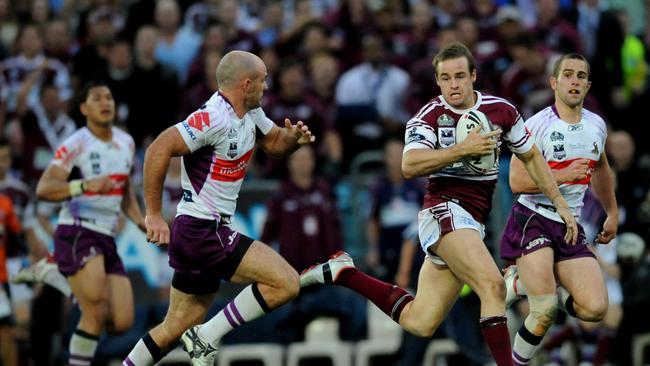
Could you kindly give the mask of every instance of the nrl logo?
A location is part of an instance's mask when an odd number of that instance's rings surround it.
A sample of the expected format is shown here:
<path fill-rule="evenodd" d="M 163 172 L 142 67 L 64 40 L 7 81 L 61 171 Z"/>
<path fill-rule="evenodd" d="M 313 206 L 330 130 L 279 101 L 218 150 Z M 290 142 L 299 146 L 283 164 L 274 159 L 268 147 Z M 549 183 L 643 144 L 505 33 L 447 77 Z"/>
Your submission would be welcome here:
<path fill-rule="evenodd" d="M 438 126 L 443 127 L 449 126 L 453 126 L 454 125 L 454 121 L 450 116 L 446 114 L 442 114 L 439 118 L 438 116 L 437 122 Z"/>

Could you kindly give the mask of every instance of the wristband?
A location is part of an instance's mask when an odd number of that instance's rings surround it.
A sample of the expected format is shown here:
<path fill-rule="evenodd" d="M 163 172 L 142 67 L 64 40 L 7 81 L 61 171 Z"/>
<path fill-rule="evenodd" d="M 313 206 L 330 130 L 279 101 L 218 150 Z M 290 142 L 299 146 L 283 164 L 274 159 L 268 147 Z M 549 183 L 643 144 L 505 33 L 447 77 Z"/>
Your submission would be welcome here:
<path fill-rule="evenodd" d="M 69 182 L 69 191 L 71 196 L 74 197 L 81 195 L 84 191 L 84 184 L 83 180 L 79 179 L 80 180 L 73 180 Z"/>

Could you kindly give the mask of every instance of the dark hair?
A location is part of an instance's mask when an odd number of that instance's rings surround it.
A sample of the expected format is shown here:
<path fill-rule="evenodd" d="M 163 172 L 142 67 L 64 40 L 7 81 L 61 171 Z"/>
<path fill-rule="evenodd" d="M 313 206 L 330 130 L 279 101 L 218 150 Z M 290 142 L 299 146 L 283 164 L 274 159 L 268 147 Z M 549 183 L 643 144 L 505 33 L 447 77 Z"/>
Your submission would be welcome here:
<path fill-rule="evenodd" d="M 0 149 L 5 148 L 10 148 L 10 145 L 9 140 L 8 140 L 4 137 L 0 137 Z"/>
<path fill-rule="evenodd" d="M 521 47 L 529 50 L 533 50 L 537 48 L 538 44 L 538 40 L 536 36 L 532 33 L 528 32 L 523 32 L 514 36 L 508 43 L 509 47 Z"/>
<path fill-rule="evenodd" d="M 91 89 L 98 87 L 105 87 L 110 89 L 109 85 L 104 80 L 98 79 L 94 79 L 96 80 L 91 80 L 85 83 L 81 89 L 81 91 L 79 95 L 78 96 L 78 103 L 81 104 L 85 102 L 88 97 L 89 94 Z"/>
<path fill-rule="evenodd" d="M 582 54 L 576 53 L 568 53 L 570 54 L 565 54 L 560 57 L 555 61 L 552 74 L 554 78 L 558 78 L 560 72 L 561 72 L 560 68 L 563 61 L 569 59 L 579 60 L 583 62 L 586 66 L 588 79 L 590 78 L 590 65 L 586 58 Z"/>
<path fill-rule="evenodd" d="M 467 59 L 470 74 L 476 70 L 476 66 L 474 58 L 470 50 L 463 44 L 459 42 L 455 42 L 440 50 L 434 57 L 432 62 L 435 73 L 437 77 L 437 67 L 439 63 L 446 60 L 464 57 Z"/>

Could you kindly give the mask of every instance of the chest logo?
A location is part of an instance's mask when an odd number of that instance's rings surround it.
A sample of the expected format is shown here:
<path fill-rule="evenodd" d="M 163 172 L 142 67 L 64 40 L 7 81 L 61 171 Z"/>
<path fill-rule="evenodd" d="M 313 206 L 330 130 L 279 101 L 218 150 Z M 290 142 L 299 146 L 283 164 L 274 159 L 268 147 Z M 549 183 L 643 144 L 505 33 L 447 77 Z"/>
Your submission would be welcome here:
<path fill-rule="evenodd" d="M 553 157 L 558 160 L 562 160 L 566 157 L 566 153 L 565 148 L 563 144 L 555 144 L 557 145 L 553 145 Z"/>
<path fill-rule="evenodd" d="M 568 125 L 568 131 L 571 132 L 579 131 L 583 130 L 583 125 L 581 124 L 577 124 L 573 125 Z"/>
<path fill-rule="evenodd" d="M 442 114 L 437 120 L 437 123 L 439 127 L 445 127 L 452 126 L 454 125 L 454 121 L 453 118 L 446 114 Z"/>
<path fill-rule="evenodd" d="M 439 128 L 438 131 L 438 138 L 441 146 L 444 147 L 448 147 L 454 145 L 456 141 L 455 136 L 455 128 L 451 127 L 452 128 L 446 127 L 444 128 Z"/>
<path fill-rule="evenodd" d="M 554 142 L 558 141 L 562 141 L 564 140 L 564 136 L 562 133 L 555 131 L 553 131 L 550 136 L 551 141 Z"/>

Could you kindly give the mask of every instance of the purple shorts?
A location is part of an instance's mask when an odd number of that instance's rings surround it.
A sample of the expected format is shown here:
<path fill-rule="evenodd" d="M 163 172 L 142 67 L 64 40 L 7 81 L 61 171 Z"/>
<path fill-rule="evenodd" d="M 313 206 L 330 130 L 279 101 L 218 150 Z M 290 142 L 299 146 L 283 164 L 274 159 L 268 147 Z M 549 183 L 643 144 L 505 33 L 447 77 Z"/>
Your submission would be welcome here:
<path fill-rule="evenodd" d="M 169 263 L 175 270 L 174 278 L 171 284 L 177 289 L 186 293 L 197 294 L 212 293 L 218 291 L 220 279 L 228 280 L 232 277 L 253 240 L 233 230 L 227 225 L 217 225 L 216 220 L 206 220 L 184 215 L 180 215 L 175 218 L 172 225 L 170 243 L 168 247 Z"/>
<path fill-rule="evenodd" d="M 117 252 L 116 244 L 113 237 L 79 226 L 67 225 L 58 225 L 54 235 L 54 257 L 56 261 L 60 272 L 66 276 L 72 275 L 79 271 L 89 260 L 98 255 L 103 255 L 106 274 L 127 275 L 124 266 Z"/>
<path fill-rule="evenodd" d="M 516 202 L 513 206 L 502 236 L 500 250 L 502 259 L 514 261 L 520 257 L 545 247 L 553 248 L 555 262 L 582 257 L 595 257 L 588 247 L 583 227 L 578 224 L 578 239 L 575 245 L 567 244 L 564 239 L 565 224 L 547 218 Z"/>

